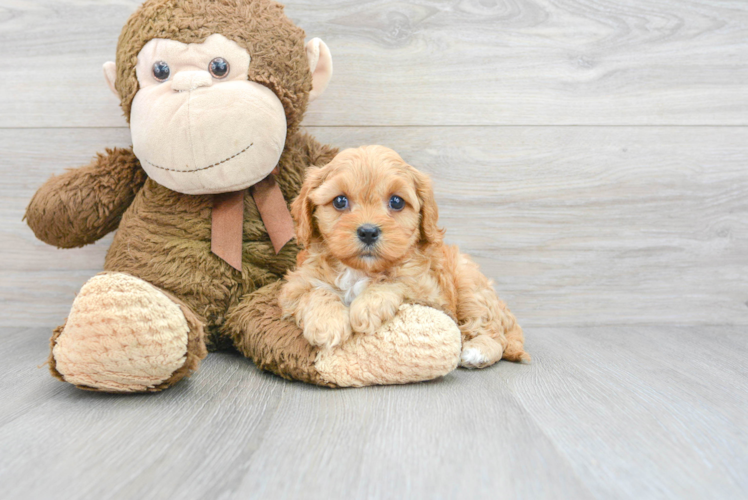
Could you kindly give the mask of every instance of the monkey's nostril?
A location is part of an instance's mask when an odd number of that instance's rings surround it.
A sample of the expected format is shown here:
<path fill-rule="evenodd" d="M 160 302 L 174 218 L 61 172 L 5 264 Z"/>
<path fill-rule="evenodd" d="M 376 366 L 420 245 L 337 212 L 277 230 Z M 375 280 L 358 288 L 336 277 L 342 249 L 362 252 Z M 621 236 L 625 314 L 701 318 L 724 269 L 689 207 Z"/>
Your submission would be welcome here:
<path fill-rule="evenodd" d="M 371 245 L 377 241 L 381 233 L 380 227 L 370 224 L 366 224 L 361 226 L 357 229 L 357 233 L 360 241 L 361 241 L 367 245 Z"/>

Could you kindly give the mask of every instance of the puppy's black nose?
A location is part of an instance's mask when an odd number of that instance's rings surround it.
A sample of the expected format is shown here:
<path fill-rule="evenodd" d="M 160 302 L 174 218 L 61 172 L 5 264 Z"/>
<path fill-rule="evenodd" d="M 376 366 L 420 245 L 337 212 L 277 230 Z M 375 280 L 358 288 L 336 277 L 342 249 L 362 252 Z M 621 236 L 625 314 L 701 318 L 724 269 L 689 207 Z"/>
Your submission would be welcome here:
<path fill-rule="evenodd" d="M 366 224 L 361 226 L 357 229 L 357 233 L 360 240 L 367 245 L 371 245 L 377 241 L 381 233 L 380 228 L 374 225 Z"/>

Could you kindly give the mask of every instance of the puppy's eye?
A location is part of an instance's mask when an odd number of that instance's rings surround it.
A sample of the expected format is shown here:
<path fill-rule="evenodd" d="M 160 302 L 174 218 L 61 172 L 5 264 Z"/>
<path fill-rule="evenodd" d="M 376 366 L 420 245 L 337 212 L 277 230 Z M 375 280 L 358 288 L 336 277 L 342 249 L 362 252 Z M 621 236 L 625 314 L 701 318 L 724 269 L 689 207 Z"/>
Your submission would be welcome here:
<path fill-rule="evenodd" d="M 228 75 L 230 68 L 229 62 L 220 57 L 213 59 L 209 65 L 209 71 L 214 78 L 219 79 L 223 79 Z"/>
<path fill-rule="evenodd" d="M 170 73 L 170 69 L 167 63 L 163 61 L 159 61 L 154 64 L 152 70 L 153 75 L 155 79 L 161 82 L 168 80 Z"/>
<path fill-rule="evenodd" d="M 389 207 L 391 210 L 398 211 L 402 210 L 405 206 L 405 201 L 401 198 L 400 197 L 395 195 L 396 196 L 392 196 L 389 202 Z"/>
<path fill-rule="evenodd" d="M 346 196 L 341 195 L 341 196 L 336 197 L 333 201 L 333 205 L 335 209 L 340 211 L 345 210 L 349 207 L 349 202 Z"/>

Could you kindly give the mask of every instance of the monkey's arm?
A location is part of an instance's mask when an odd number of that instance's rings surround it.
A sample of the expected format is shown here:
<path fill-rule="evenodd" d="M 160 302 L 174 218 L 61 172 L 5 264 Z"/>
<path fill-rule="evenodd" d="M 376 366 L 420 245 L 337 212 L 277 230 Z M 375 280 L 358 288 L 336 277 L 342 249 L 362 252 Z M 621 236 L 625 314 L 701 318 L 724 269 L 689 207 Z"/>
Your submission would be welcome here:
<path fill-rule="evenodd" d="M 100 154 L 87 166 L 71 170 L 51 178 L 36 192 L 27 208 L 24 218 L 37 237 L 44 242 L 62 248 L 74 248 L 93 243 L 118 227 L 121 217 L 145 182 L 147 178 L 131 148 L 106 149 L 106 154 Z"/>

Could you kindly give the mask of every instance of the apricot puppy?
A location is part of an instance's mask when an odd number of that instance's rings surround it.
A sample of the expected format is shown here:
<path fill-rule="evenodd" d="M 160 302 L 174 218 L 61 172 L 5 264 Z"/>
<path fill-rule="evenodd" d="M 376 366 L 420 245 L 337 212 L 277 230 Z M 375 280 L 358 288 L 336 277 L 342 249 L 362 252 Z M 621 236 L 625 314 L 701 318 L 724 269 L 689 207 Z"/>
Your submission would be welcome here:
<path fill-rule="evenodd" d="M 288 273 L 279 301 L 285 316 L 293 317 L 311 344 L 328 350 L 349 338 L 353 332 L 372 334 L 397 313 L 399 306 L 405 302 L 434 307 L 450 315 L 458 324 L 463 336 L 461 367 L 482 368 L 493 364 L 503 358 L 514 361 L 531 359 L 523 347 L 523 333 L 514 316 L 498 298 L 489 281 L 467 255 L 461 254 L 457 248 L 443 244 L 443 231 L 437 227 L 438 211 L 429 177 L 404 162 L 396 152 L 381 146 L 367 146 L 343 151 L 324 167 L 310 167 L 299 195 L 292 205 L 298 242 L 306 248 L 299 256 L 297 270 Z"/>

